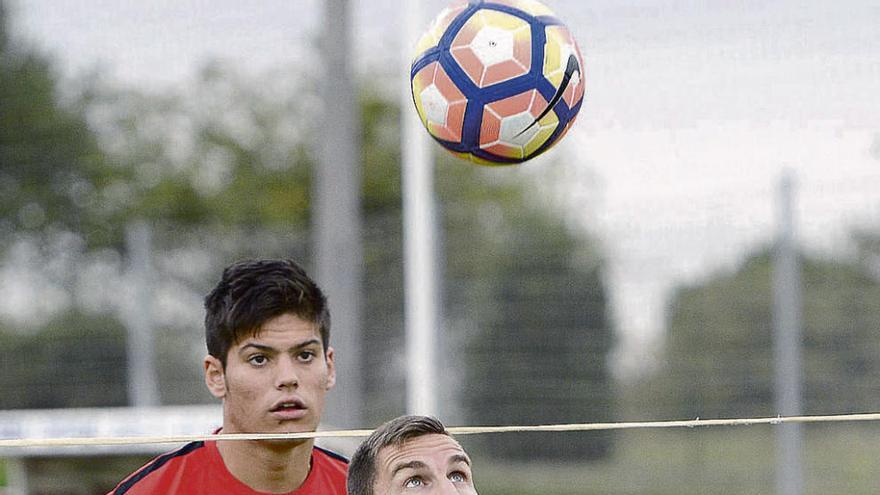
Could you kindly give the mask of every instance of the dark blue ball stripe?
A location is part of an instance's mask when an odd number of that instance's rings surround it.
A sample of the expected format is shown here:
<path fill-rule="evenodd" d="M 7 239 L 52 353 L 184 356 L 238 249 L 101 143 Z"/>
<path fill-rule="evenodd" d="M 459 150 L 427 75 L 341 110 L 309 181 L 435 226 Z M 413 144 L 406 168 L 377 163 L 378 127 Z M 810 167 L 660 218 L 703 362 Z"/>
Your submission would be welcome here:
<path fill-rule="evenodd" d="M 426 66 L 438 59 L 440 49 L 439 46 L 434 46 L 423 53 L 412 63 L 410 75 L 411 79 L 421 70 Z"/>
<path fill-rule="evenodd" d="M 471 152 L 470 148 L 466 147 L 463 143 L 448 141 L 438 138 L 435 136 L 431 135 L 432 138 L 446 148 L 452 151 L 457 152 Z"/>
<path fill-rule="evenodd" d="M 545 26 L 549 26 L 564 25 L 557 17 L 553 16 L 548 16 L 539 16 L 535 17 L 539 22 Z"/>

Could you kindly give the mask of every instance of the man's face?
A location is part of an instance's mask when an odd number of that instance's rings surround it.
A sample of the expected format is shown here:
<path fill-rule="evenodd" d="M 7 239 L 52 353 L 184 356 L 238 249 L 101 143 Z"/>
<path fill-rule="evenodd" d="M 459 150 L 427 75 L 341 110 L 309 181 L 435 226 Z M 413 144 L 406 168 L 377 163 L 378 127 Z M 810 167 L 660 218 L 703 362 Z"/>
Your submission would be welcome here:
<path fill-rule="evenodd" d="M 224 410 L 223 433 L 265 433 L 314 431 L 319 424 L 325 402 L 325 394 L 336 383 L 332 347 L 325 354 L 317 326 L 292 314 L 284 314 L 267 321 L 256 334 L 247 337 L 233 345 L 228 352 L 225 371 L 218 359 L 208 356 L 205 360 L 206 382 L 212 394 L 223 400 Z"/>
<path fill-rule="evenodd" d="M 470 459 L 458 443 L 449 436 L 437 434 L 429 434 L 407 440 L 402 446 L 386 446 L 379 451 L 376 461 L 376 479 L 374 487 L 374 495 L 416 494 L 429 495 L 478 495 L 473 483 Z"/>

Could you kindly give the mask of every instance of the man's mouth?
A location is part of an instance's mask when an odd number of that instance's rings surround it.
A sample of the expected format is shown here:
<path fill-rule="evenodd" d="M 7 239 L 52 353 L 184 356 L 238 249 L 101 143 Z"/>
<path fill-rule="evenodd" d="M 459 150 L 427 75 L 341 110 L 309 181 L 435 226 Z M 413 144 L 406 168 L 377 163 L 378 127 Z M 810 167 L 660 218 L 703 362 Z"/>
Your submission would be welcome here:
<path fill-rule="evenodd" d="M 288 400 L 276 403 L 276 404 L 271 410 L 271 412 L 301 410 L 306 408 L 302 401 L 293 399 L 295 400 Z"/>
<path fill-rule="evenodd" d="M 300 419 L 306 415 L 308 409 L 302 401 L 298 399 L 291 399 L 289 400 L 284 400 L 277 403 L 270 409 L 270 413 L 277 418 L 283 420 L 293 420 Z"/>

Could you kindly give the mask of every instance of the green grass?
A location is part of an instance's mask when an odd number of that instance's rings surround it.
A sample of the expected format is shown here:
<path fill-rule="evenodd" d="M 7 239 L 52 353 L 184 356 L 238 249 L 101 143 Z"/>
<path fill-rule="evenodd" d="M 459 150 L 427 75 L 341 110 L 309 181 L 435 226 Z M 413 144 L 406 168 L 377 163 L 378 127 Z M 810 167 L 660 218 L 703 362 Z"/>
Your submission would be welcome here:
<path fill-rule="evenodd" d="M 580 464 L 504 464 L 490 461 L 492 455 L 481 453 L 476 456 L 475 478 L 481 495 L 681 495 L 715 493 L 734 493 L 744 495 L 774 493 L 775 429 L 769 426 L 670 430 L 632 430 L 619 432 L 614 454 L 606 461 Z M 880 427 L 870 424 L 810 426 L 804 428 L 806 453 L 803 460 L 807 495 L 875 495 L 880 480 Z M 552 441 L 552 434 L 547 434 L 547 441 Z"/>
<path fill-rule="evenodd" d="M 3 487 L 7 486 L 6 469 L 6 464 L 4 459 L 0 457 L 0 486 L 4 486 Z"/>

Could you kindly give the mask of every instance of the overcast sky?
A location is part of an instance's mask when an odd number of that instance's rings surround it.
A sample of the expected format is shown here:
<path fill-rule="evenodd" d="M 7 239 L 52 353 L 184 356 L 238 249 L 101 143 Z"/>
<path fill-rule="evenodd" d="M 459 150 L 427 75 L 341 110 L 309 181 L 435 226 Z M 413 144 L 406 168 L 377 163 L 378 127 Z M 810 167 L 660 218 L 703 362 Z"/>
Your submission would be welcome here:
<path fill-rule="evenodd" d="M 774 191 L 783 168 L 797 173 L 799 235 L 812 250 L 845 253 L 845 234 L 852 225 L 880 223 L 880 5 L 876 0 L 812 1 L 547 0 L 576 36 L 586 59 L 587 98 L 576 126 L 557 151 L 509 172 L 531 176 L 542 185 L 552 177 L 561 180 L 551 185 L 573 219 L 600 235 L 608 250 L 614 309 L 623 338 L 623 367 L 655 349 L 663 324 L 663 304 L 672 284 L 697 280 L 720 269 L 731 269 L 748 252 L 769 242 L 774 226 Z M 321 1 L 159 0 L 12 0 L 18 31 L 54 55 L 67 77 L 98 65 L 120 83 L 153 90 L 185 84 L 208 59 L 220 58 L 252 72 L 280 63 L 299 63 L 312 53 L 321 15 Z M 402 61 L 399 39 L 403 0 L 352 1 L 355 45 L 352 52 L 360 70 L 399 74 Z M 445 2 L 425 1 L 425 13 L 438 12 Z"/>

